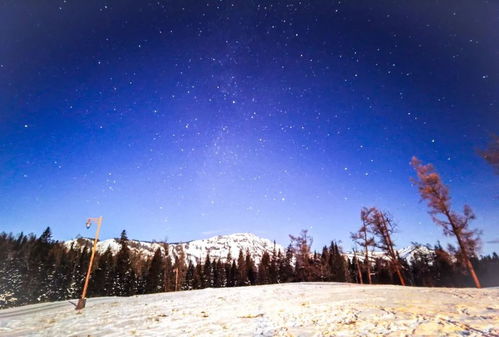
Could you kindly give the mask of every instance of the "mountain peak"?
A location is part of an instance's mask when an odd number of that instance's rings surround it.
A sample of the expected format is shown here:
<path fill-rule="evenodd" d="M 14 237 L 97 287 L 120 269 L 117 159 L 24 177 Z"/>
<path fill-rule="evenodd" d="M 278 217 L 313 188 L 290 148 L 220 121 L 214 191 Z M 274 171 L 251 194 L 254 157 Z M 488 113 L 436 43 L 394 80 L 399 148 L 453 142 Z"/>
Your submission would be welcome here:
<path fill-rule="evenodd" d="M 169 256 L 178 257 L 183 249 L 186 261 L 194 264 L 203 263 L 208 254 L 211 260 L 218 259 L 225 263 L 230 252 L 231 259 L 237 259 L 240 251 L 244 254 L 248 251 L 257 264 L 265 252 L 272 254 L 274 250 L 284 252 L 284 248 L 280 245 L 268 239 L 260 237 L 252 233 L 232 233 L 234 234 L 219 235 L 204 239 L 175 243 L 150 242 L 134 240 L 129 240 L 129 246 L 132 253 L 147 258 L 152 257 L 158 248 L 165 254 L 167 248 Z M 102 240 L 97 243 L 97 251 L 102 254 L 109 248 L 114 256 L 121 248 L 120 243 L 115 239 Z M 92 243 L 92 239 L 81 238 L 64 242 L 66 248 L 75 247 L 91 247 Z"/>

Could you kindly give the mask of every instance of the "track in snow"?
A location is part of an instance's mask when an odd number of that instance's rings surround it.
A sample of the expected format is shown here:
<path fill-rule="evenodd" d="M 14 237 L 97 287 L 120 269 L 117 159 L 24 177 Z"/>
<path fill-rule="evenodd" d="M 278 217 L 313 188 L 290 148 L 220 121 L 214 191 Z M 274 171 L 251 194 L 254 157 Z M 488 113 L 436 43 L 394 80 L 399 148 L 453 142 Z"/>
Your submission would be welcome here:
<path fill-rule="evenodd" d="M 41 303 L 14 308 L 5 309 L 0 311 L 0 321 L 13 318 L 14 317 L 20 317 L 33 314 L 38 313 L 53 311 L 59 311 L 55 309 L 63 309 L 70 308 L 74 309 L 78 300 L 71 300 L 56 302 Z M 93 304 L 109 302 L 117 299 L 114 297 L 102 297 L 100 298 L 93 298 L 87 299 L 87 304 Z"/>

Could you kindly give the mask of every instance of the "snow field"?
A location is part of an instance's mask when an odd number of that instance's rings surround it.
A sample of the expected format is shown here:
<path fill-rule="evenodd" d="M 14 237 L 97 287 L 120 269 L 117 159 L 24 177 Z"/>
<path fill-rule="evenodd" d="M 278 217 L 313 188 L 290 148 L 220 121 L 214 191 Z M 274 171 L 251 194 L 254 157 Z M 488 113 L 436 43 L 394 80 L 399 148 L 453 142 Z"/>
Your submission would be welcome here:
<path fill-rule="evenodd" d="M 323 336 L 499 336 L 499 288 L 483 289 L 425 288 L 378 285 L 373 286 L 335 283 L 295 283 L 233 288 L 208 289 L 136 296 L 127 298 L 103 298 L 89 299 L 86 308 L 78 313 L 68 301 L 33 305 L 0 311 L 0 336 Z"/>

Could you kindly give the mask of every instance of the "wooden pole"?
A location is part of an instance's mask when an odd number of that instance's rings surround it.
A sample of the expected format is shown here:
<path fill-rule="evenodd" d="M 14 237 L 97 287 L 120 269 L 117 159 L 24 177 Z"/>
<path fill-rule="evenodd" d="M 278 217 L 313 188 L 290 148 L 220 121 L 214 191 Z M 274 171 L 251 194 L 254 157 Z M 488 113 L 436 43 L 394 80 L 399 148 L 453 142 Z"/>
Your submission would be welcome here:
<path fill-rule="evenodd" d="M 91 256 L 89 264 L 83 289 L 82 294 L 75 309 L 79 310 L 84 308 L 86 303 L 86 295 L 88 287 L 88 285 L 91 273 L 97 245 L 98 240 L 101 227 L 102 223 L 102 216 L 98 217 L 100 218 L 91 218 L 87 221 L 95 221 L 96 219 L 97 224 L 97 228 L 94 240 Z"/>

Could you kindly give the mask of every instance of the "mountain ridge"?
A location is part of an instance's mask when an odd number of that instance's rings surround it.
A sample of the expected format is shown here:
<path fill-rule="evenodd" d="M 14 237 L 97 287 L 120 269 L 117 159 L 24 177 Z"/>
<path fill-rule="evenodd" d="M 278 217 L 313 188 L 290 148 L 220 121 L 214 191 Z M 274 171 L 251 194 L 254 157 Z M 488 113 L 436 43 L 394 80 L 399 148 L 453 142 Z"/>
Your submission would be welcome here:
<path fill-rule="evenodd" d="M 227 259 L 229 252 L 232 259 L 237 259 L 240 251 L 245 254 L 248 250 L 255 263 L 259 263 L 264 252 L 272 254 L 275 248 L 276 254 L 280 251 L 284 254 L 286 248 L 274 241 L 260 237 L 252 233 L 232 233 L 234 234 L 219 235 L 207 238 L 174 243 L 134 240 L 128 240 L 129 247 L 133 254 L 137 254 L 147 259 L 151 259 L 158 247 L 164 255 L 167 249 L 169 255 L 176 258 L 181 255 L 183 250 L 186 263 L 192 262 L 193 264 L 202 263 L 208 254 L 211 260 L 219 259 L 224 263 Z M 415 254 L 420 253 L 424 255 L 430 254 L 434 251 L 424 246 L 411 245 L 397 250 L 400 257 L 410 261 Z M 117 239 L 107 239 L 97 243 L 97 251 L 102 255 L 109 247 L 113 256 L 122 248 Z M 65 247 L 69 249 L 72 245 L 76 248 L 91 248 L 93 239 L 89 238 L 78 238 L 64 242 Z M 341 253 L 351 261 L 355 255 L 361 261 L 365 260 L 362 252 L 355 253 L 346 251 Z M 379 251 L 370 252 L 371 258 L 387 258 L 383 252 Z"/>
<path fill-rule="evenodd" d="M 268 239 L 260 237 L 251 233 L 236 233 L 225 235 L 219 235 L 208 238 L 175 243 L 141 241 L 137 240 L 128 240 L 129 247 L 133 254 L 139 254 L 151 259 L 158 247 L 164 255 L 168 249 L 168 255 L 176 257 L 180 256 L 183 251 L 187 263 L 191 262 L 195 264 L 203 262 L 207 255 L 212 259 L 219 259 L 224 263 L 227 259 L 229 252 L 232 259 L 237 259 L 240 250 L 244 255 L 247 250 L 257 264 L 265 252 L 272 254 L 274 250 L 284 252 L 284 247 Z M 101 255 L 110 247 L 113 256 L 122 248 L 117 239 L 109 239 L 97 242 L 97 250 Z M 85 247 L 90 248 L 94 239 L 88 238 L 77 238 L 63 242 L 65 246 L 68 250 L 71 246 L 81 248 Z"/>

